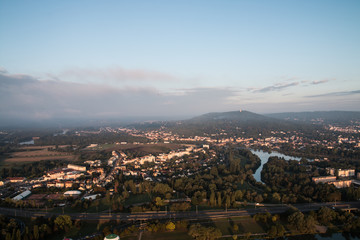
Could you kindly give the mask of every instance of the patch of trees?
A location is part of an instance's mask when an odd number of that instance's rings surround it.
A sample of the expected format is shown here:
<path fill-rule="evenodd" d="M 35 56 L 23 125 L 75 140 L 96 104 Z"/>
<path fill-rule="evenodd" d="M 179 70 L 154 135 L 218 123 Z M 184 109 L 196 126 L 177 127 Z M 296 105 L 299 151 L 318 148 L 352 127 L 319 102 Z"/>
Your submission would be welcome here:
<path fill-rule="evenodd" d="M 329 148 L 320 144 L 318 145 L 310 145 L 303 148 L 294 149 L 291 144 L 282 144 L 280 148 L 281 152 L 288 155 L 295 155 L 299 157 L 304 157 L 313 159 L 320 158 L 328 158 L 333 160 L 344 159 L 352 160 L 356 160 L 360 159 L 360 150 L 355 148 L 354 149 L 354 144 L 350 145 L 343 144 L 336 146 L 333 148 Z M 354 162 L 358 163 L 357 161 Z"/>
<path fill-rule="evenodd" d="M 65 160 L 60 161 L 52 160 L 45 160 L 43 161 L 33 162 L 30 164 L 21 164 L 19 163 L 7 168 L 1 168 L 0 171 L 0 179 L 4 179 L 8 177 L 14 177 L 18 176 L 25 177 L 37 177 L 41 176 L 47 171 L 51 169 L 64 167 L 70 162 Z"/>
<path fill-rule="evenodd" d="M 42 217 L 40 218 L 36 218 L 30 225 L 26 225 L 18 219 L 4 216 L 5 215 L 0 215 L 0 222 L 1 232 L 0 239 L 11 240 L 15 239 L 18 240 L 31 240 L 48 239 L 52 236 L 57 235 L 63 235 L 68 237 L 75 236 L 81 228 L 81 222 L 79 221 L 75 222 L 71 220 L 70 216 L 66 215 L 61 215 L 57 217 L 53 217 L 46 219 Z"/>
<path fill-rule="evenodd" d="M 93 143 L 103 144 L 108 143 L 127 141 L 128 142 L 143 142 L 148 140 L 142 137 L 135 137 L 123 132 L 118 133 L 106 132 L 101 132 L 97 134 L 84 134 L 78 135 L 70 132 L 65 135 L 59 135 L 55 136 L 51 134 L 44 136 L 35 141 L 36 145 L 75 145 L 81 148 L 85 147 Z"/>
<path fill-rule="evenodd" d="M 213 240 L 218 238 L 222 236 L 220 229 L 210 226 L 209 227 L 201 225 L 202 224 L 197 223 L 190 226 L 188 234 L 195 239 L 202 240 Z"/>
<path fill-rule="evenodd" d="M 293 160 L 287 161 L 277 157 L 270 157 L 268 162 L 263 167 L 261 174 L 262 179 L 266 184 L 268 189 L 272 194 L 272 201 L 276 203 L 289 203 L 304 202 L 321 201 L 319 202 L 348 200 L 349 201 L 360 199 L 360 188 L 359 190 L 352 187 L 344 189 L 337 189 L 333 184 L 321 184 L 323 183 L 315 184 L 312 180 L 312 176 L 318 176 L 318 171 L 307 172 L 306 167 L 299 162 Z"/>

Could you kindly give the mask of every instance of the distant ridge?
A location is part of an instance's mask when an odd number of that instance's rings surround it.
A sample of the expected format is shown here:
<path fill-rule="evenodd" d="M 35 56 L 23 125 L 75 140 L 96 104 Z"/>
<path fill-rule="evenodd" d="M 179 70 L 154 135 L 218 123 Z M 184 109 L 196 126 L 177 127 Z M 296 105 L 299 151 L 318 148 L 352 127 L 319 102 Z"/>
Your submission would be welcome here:
<path fill-rule="evenodd" d="M 213 121 L 238 121 L 243 122 L 256 120 L 258 121 L 269 120 L 273 121 L 274 119 L 258 114 L 247 111 L 245 111 L 239 110 L 241 111 L 220 112 L 214 112 L 201 115 L 188 120 L 186 121 L 190 122 L 194 122 Z"/>
<path fill-rule="evenodd" d="M 358 111 L 316 111 L 312 112 L 290 112 L 278 113 L 268 114 L 264 115 L 266 116 L 279 119 L 295 121 L 309 122 L 313 122 L 314 120 L 318 120 L 322 119 L 323 123 L 332 124 L 347 124 L 352 121 L 360 121 L 360 112 Z"/>

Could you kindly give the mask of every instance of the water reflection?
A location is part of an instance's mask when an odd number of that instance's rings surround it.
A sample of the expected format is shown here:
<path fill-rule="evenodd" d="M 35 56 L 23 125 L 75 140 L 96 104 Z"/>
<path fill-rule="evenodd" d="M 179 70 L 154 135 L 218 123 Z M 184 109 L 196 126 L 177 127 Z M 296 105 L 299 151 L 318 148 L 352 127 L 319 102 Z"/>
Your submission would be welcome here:
<path fill-rule="evenodd" d="M 260 182 L 262 182 L 261 179 L 261 172 L 263 168 L 263 165 L 268 162 L 269 157 L 275 156 L 280 158 L 284 158 L 286 160 L 295 160 L 299 161 L 302 159 L 298 157 L 294 157 L 286 155 L 276 152 L 270 152 L 272 153 L 265 152 L 261 150 L 251 150 L 251 152 L 259 157 L 261 161 L 261 165 L 260 166 L 253 175 L 256 180 Z"/>

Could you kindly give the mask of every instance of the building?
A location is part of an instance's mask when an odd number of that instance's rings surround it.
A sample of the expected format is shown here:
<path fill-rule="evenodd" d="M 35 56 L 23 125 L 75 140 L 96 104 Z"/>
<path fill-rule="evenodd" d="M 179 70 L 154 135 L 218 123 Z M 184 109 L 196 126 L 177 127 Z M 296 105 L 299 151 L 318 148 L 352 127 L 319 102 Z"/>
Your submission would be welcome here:
<path fill-rule="evenodd" d="M 353 182 L 353 180 L 338 180 L 340 181 L 328 182 L 328 184 L 332 184 L 337 188 L 341 188 L 350 187 Z"/>
<path fill-rule="evenodd" d="M 0 186 L 3 186 L 9 182 L 8 180 L 0 180 Z"/>
<path fill-rule="evenodd" d="M 11 183 L 15 183 L 24 182 L 26 178 L 24 177 L 8 177 L 7 180 Z"/>
<path fill-rule="evenodd" d="M 55 187 L 60 188 L 64 188 L 65 186 L 64 182 L 56 181 L 55 183 Z"/>
<path fill-rule="evenodd" d="M 335 175 L 335 168 L 326 168 L 327 173 L 333 176 Z"/>
<path fill-rule="evenodd" d="M 75 190 L 68 190 L 70 191 L 66 191 L 64 194 L 64 196 L 69 197 L 77 197 L 81 195 L 81 191 Z"/>
<path fill-rule="evenodd" d="M 353 169 L 338 169 L 338 173 L 337 176 L 342 177 L 350 177 L 355 176 L 355 170 Z"/>
<path fill-rule="evenodd" d="M 27 190 L 18 195 L 11 199 L 17 201 L 19 200 L 22 200 L 23 199 L 31 194 L 31 191 L 29 190 Z"/>
<path fill-rule="evenodd" d="M 83 198 L 83 199 L 88 200 L 96 200 L 96 199 L 98 196 L 101 197 L 101 194 L 93 194 L 95 195 L 91 195 L 84 197 Z"/>
<path fill-rule="evenodd" d="M 68 164 L 67 168 L 72 169 L 79 171 L 84 172 L 86 171 L 86 167 L 84 166 L 80 166 L 72 164 Z"/>
<path fill-rule="evenodd" d="M 332 182 L 336 181 L 336 176 L 321 176 L 319 177 L 313 177 L 312 179 L 316 184 L 319 183 L 325 183 Z"/>

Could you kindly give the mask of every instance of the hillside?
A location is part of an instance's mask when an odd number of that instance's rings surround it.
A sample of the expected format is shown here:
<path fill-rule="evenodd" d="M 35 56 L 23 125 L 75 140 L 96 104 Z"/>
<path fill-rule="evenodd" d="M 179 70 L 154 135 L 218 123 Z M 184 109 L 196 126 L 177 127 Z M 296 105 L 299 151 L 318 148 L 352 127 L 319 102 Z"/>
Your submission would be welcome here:
<path fill-rule="evenodd" d="M 190 119 L 166 124 L 166 128 L 171 131 L 186 136 L 191 136 L 195 135 L 202 136 L 208 134 L 217 134 L 225 132 L 234 136 L 236 135 L 257 136 L 260 134 L 264 136 L 270 136 L 272 131 L 295 131 L 300 130 L 304 132 L 313 131 L 315 127 L 309 124 L 303 123 L 297 123 L 258 114 L 246 111 L 233 111 L 231 112 L 223 112 L 209 113 Z"/>

